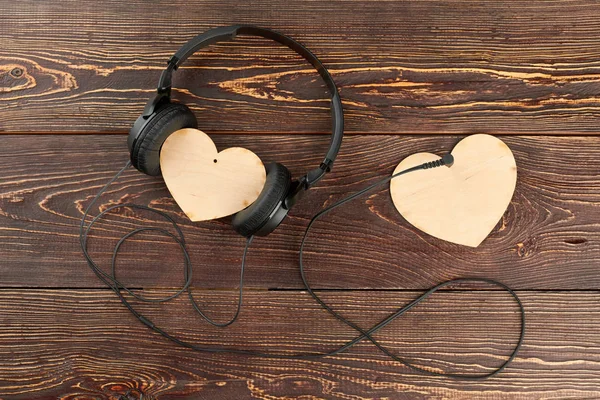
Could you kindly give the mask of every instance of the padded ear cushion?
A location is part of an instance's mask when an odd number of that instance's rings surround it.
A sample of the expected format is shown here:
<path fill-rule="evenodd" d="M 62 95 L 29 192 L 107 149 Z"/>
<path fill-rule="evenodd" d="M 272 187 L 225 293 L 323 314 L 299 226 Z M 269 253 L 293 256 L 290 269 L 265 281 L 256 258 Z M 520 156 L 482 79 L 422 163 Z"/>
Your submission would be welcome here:
<path fill-rule="evenodd" d="M 188 107 L 183 104 L 173 103 L 168 103 L 159 110 L 144 127 L 136 143 L 132 153 L 132 162 L 133 166 L 142 172 L 149 175 L 154 176 L 160 175 L 160 151 L 163 144 L 169 135 L 178 130 L 184 128 L 197 128 L 197 121 L 194 115 Z"/>
<path fill-rule="evenodd" d="M 250 206 L 234 215 L 232 222 L 234 229 L 240 234 L 246 237 L 250 236 L 257 232 L 267 222 L 268 218 L 287 194 L 291 185 L 291 175 L 288 169 L 280 163 L 271 163 L 266 166 L 266 180 L 263 189 L 256 200 Z"/>

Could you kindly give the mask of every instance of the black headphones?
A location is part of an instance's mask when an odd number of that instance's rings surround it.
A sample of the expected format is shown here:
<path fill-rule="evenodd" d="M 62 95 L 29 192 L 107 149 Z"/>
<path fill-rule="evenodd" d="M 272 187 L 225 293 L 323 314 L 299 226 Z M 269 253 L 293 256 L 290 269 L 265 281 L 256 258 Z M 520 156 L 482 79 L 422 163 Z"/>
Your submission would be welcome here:
<path fill-rule="evenodd" d="M 233 39 L 238 35 L 253 35 L 271 39 L 290 48 L 307 60 L 317 71 L 326 84 L 331 97 L 331 107 L 333 119 L 330 145 L 325 158 L 318 167 L 310 171 L 299 179 L 292 181 L 290 172 L 284 165 L 277 163 L 266 164 L 266 181 L 264 187 L 255 202 L 245 209 L 234 215 L 232 222 L 234 229 L 246 238 L 254 235 L 265 236 L 272 232 L 283 220 L 291 208 L 308 189 L 330 171 L 340 148 L 343 136 L 343 112 L 341 100 L 336 86 L 328 71 L 314 54 L 301 44 L 289 37 L 271 30 L 248 25 L 235 25 L 212 29 L 195 37 L 183 46 L 169 59 L 167 67 L 161 74 L 156 95 L 147 103 L 141 116 L 137 118 L 129 133 L 128 142 L 132 165 L 141 172 L 153 176 L 160 175 L 160 150 L 167 137 L 181 128 L 197 128 L 197 120 L 187 105 L 170 102 L 172 74 L 187 58 L 200 49 L 213 43 Z"/>
<path fill-rule="evenodd" d="M 314 360 L 329 356 L 335 356 L 366 338 L 394 360 L 402 363 L 410 369 L 429 375 L 471 380 L 481 380 L 498 374 L 515 358 L 523 342 L 525 331 L 525 313 L 522 303 L 514 291 L 502 283 L 484 278 L 454 279 L 435 286 L 368 329 L 363 329 L 334 310 L 312 289 L 306 277 L 303 254 L 310 229 L 317 220 L 330 211 L 357 198 L 397 177 L 411 172 L 452 165 L 454 159 L 449 153 L 440 159 L 403 170 L 376 182 L 325 207 L 311 218 L 302 237 L 299 252 L 299 272 L 307 292 L 327 312 L 361 334 L 339 346 L 326 352 L 279 353 L 227 347 L 198 345 L 176 337 L 141 314 L 124 294 L 123 290 L 142 302 L 165 302 L 187 292 L 196 312 L 212 325 L 219 327 L 230 326 L 238 317 L 241 311 L 246 256 L 254 235 L 267 235 L 277 227 L 303 193 L 330 171 L 341 145 L 343 134 L 343 114 L 341 101 L 336 87 L 330 75 L 318 59 L 306 48 L 291 38 L 267 29 L 244 25 L 235 25 L 211 30 L 198 36 L 183 46 L 168 62 L 168 66 L 161 76 L 156 95 L 147 104 L 142 115 L 136 120 L 129 134 L 128 143 L 131 159 L 96 195 L 86 208 L 80 223 L 80 243 L 84 256 L 93 272 L 118 295 L 120 300 L 140 322 L 178 345 L 208 353 L 232 353 L 280 359 Z M 290 173 L 282 164 L 274 163 L 266 166 L 266 183 L 257 200 L 247 208 L 237 213 L 233 218 L 233 226 L 237 232 L 248 238 L 242 255 L 238 303 L 233 317 L 227 322 L 215 322 L 201 310 L 191 291 L 192 268 L 183 233 L 175 221 L 165 212 L 146 206 L 119 203 L 103 210 L 86 225 L 86 219 L 98 200 L 130 165 L 149 175 L 160 175 L 160 148 L 170 134 L 182 128 L 197 128 L 197 121 L 189 108 L 182 104 L 171 103 L 170 98 L 172 72 L 193 53 L 204 46 L 223 40 L 232 40 L 238 34 L 256 35 L 274 40 L 297 52 L 313 65 L 327 85 L 332 101 L 333 126 L 329 149 L 323 162 L 298 180 L 292 181 Z M 510 356 L 495 370 L 481 374 L 462 374 L 433 371 L 416 365 L 393 353 L 372 337 L 376 332 L 420 303 L 438 290 L 450 285 L 465 282 L 482 282 L 495 285 L 507 291 L 519 306 L 521 318 L 520 337 Z M 121 245 L 133 236 L 145 231 L 153 231 L 171 238 L 179 245 L 184 256 L 184 286 L 174 294 L 161 299 L 148 299 L 128 288 L 116 278 L 116 261 Z M 149 211 L 171 223 L 178 234 L 159 227 L 139 227 L 130 231 L 119 240 L 114 249 L 111 264 L 112 274 L 101 269 L 88 252 L 88 237 L 93 225 L 111 211 L 123 207 Z"/>

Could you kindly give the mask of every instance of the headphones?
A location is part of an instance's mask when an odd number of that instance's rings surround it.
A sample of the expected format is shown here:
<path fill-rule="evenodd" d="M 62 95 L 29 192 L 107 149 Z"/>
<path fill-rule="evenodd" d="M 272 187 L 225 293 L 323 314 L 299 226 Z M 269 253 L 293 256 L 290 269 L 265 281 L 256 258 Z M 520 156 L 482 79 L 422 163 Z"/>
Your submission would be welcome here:
<path fill-rule="evenodd" d="M 187 105 L 171 102 L 171 84 L 173 71 L 177 70 L 180 65 L 199 49 L 220 41 L 232 40 L 238 35 L 253 35 L 273 40 L 293 50 L 304 58 L 316 69 L 328 88 L 331 99 L 332 123 L 332 136 L 327 154 L 319 166 L 298 179 L 292 180 L 289 170 L 281 163 L 271 163 L 266 165 L 266 179 L 264 187 L 255 202 L 233 216 L 232 223 L 235 230 L 244 237 L 265 236 L 272 232 L 283 220 L 293 205 L 302 197 L 304 192 L 317 182 L 331 169 L 340 148 L 343 136 L 343 112 L 341 100 L 336 86 L 330 74 L 317 57 L 303 45 L 291 38 L 275 31 L 248 25 L 234 25 L 212 29 L 197 36 L 181 47 L 168 61 L 167 67 L 161 74 L 156 95 L 148 101 L 141 116 L 137 118 L 129 133 L 128 140 L 131 162 L 134 167 L 147 175 L 156 176 L 160 175 L 160 150 L 167 137 L 181 128 L 197 128 L 197 119 Z"/>
<path fill-rule="evenodd" d="M 337 319 L 361 334 L 331 350 L 323 352 L 289 353 L 266 352 L 228 347 L 198 345 L 176 337 L 141 314 L 125 296 L 123 290 L 142 302 L 165 302 L 187 292 L 196 312 L 212 325 L 225 328 L 235 322 L 241 311 L 246 256 L 254 235 L 266 236 L 280 224 L 291 208 L 307 190 L 329 172 L 338 153 L 343 138 L 343 115 L 342 104 L 336 87 L 329 73 L 315 55 L 299 43 L 288 37 L 270 30 L 246 25 L 235 25 L 210 30 L 196 37 L 182 47 L 169 59 L 167 67 L 161 74 L 157 93 L 147 104 L 142 114 L 135 122 L 129 133 L 128 143 L 131 159 L 96 195 L 86 208 L 80 223 L 80 246 L 90 268 L 105 284 L 115 292 L 121 301 L 140 322 L 178 345 L 208 353 L 228 353 L 249 355 L 279 359 L 313 360 L 336 355 L 366 338 L 386 354 L 410 369 L 427 375 L 472 380 L 481 380 L 498 374 L 515 358 L 523 342 L 525 331 L 525 311 L 517 294 L 507 286 L 499 282 L 483 278 L 454 279 L 435 286 L 368 329 L 363 329 L 334 310 L 314 292 L 306 278 L 303 256 L 306 240 L 315 221 L 332 210 L 402 175 L 416 171 L 452 165 L 453 157 L 449 154 L 437 160 L 428 162 L 403 170 L 374 183 L 322 209 L 309 222 L 302 238 L 299 251 L 299 272 L 306 290 L 322 308 Z M 293 182 L 287 167 L 277 163 L 266 165 L 266 183 L 255 202 L 234 216 L 232 222 L 235 230 L 247 238 L 242 257 L 238 301 L 235 313 L 229 321 L 220 323 L 213 320 L 201 310 L 190 289 L 192 281 L 192 268 L 183 233 L 175 221 L 164 212 L 150 207 L 133 204 L 116 204 L 104 209 L 86 225 L 86 220 L 91 209 L 114 181 L 131 165 L 146 174 L 155 176 L 160 174 L 160 150 L 167 137 L 179 129 L 197 127 L 197 120 L 189 108 L 182 104 L 172 103 L 170 98 L 172 73 L 192 54 L 201 48 L 215 42 L 234 39 L 237 34 L 254 35 L 274 40 L 292 49 L 312 64 L 325 82 L 330 94 L 333 119 L 331 140 L 326 156 L 319 166 Z M 520 337 L 510 356 L 495 370 L 481 374 L 462 374 L 433 371 L 416 365 L 393 353 L 377 341 L 372 335 L 440 289 L 450 285 L 465 282 L 482 282 L 495 285 L 507 291 L 519 306 L 521 318 Z M 116 261 L 121 245 L 131 237 L 145 231 L 154 231 L 171 238 L 179 245 L 184 256 L 185 285 L 174 294 L 161 299 L 149 299 L 130 290 L 116 278 Z M 114 248 L 111 264 L 112 274 L 101 269 L 88 252 L 88 239 L 90 230 L 97 221 L 113 210 L 122 207 L 145 210 L 160 216 L 173 225 L 178 234 L 159 227 L 141 227 L 131 230 L 120 239 Z"/>

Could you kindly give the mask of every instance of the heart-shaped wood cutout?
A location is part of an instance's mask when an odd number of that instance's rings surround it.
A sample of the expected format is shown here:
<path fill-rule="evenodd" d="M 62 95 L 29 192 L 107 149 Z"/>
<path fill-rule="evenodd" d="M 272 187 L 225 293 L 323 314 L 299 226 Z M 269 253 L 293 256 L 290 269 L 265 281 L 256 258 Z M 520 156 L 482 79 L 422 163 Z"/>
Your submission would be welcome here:
<path fill-rule="evenodd" d="M 452 151 L 455 163 L 450 167 L 441 167 L 413 172 L 393 179 L 390 184 L 390 190 L 393 202 L 396 208 L 409 223 L 426 233 L 441 239 L 459 244 L 476 247 L 486 238 L 501 218 L 510 203 L 516 185 L 517 173 L 516 163 L 512 152 L 504 142 L 490 135 L 478 134 L 467 137 L 459 142 Z M 394 173 L 427 162 L 436 160 L 441 157 L 430 153 L 417 153 L 406 158 L 396 168 Z"/>
<path fill-rule="evenodd" d="M 187 128 L 176 131 L 170 135 L 161 148 L 160 161 L 162 175 L 171 194 L 184 213 L 194 222 L 219 218 L 233 214 L 245 208 L 255 201 L 263 188 L 266 178 L 266 171 L 259 157 L 248 149 L 237 147 L 229 148 L 219 152 L 210 137 L 200 130 Z"/>

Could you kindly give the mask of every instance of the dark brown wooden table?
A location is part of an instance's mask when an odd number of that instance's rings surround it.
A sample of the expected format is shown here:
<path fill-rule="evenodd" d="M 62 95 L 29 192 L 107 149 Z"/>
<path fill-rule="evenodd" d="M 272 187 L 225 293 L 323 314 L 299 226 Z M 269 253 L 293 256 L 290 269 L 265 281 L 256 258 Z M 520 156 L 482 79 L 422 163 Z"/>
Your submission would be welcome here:
<path fill-rule="evenodd" d="M 0 399 L 114 399 L 134 387 L 157 399 L 373 399 L 458 398 L 471 399 L 600 398 L 600 39 L 600 4 L 593 1 L 295 1 L 33 1 L 0 1 L 0 358 Z M 233 23 L 251 23 L 280 30 L 302 41 L 322 59 L 338 84 L 344 104 L 347 132 L 335 169 L 270 237 L 255 240 L 249 255 L 245 304 L 239 322 L 226 329 L 213 328 L 192 313 L 186 297 L 164 305 L 139 307 L 178 335 L 197 344 L 277 351 L 328 351 L 356 334 L 324 313 L 302 288 L 298 272 L 298 245 L 309 218 L 324 206 L 388 174 L 404 156 L 420 151 L 444 153 L 465 135 L 482 132 L 498 135 L 514 152 L 519 169 L 516 193 L 503 219 L 479 248 L 472 249 L 440 241 L 411 228 L 395 210 L 385 188 L 328 215 L 318 226 L 306 252 L 309 278 L 328 303 L 365 327 L 429 287 L 450 278 L 470 276 L 496 278 L 513 287 L 523 299 L 529 324 L 521 355 L 501 375 L 483 382 L 463 382 L 415 374 L 365 342 L 338 356 L 316 361 L 289 361 L 230 355 L 207 355 L 180 348 L 142 326 L 87 268 L 78 246 L 78 222 L 94 194 L 128 159 L 125 135 L 153 89 L 165 61 L 182 43 L 208 28 Z M 174 97 L 189 104 L 220 149 L 238 144 L 256 152 L 264 161 L 282 161 L 296 176 L 319 159 L 328 142 L 329 112 L 325 91 L 313 69 L 285 48 L 261 39 L 244 38 L 213 46 L 192 58 L 176 75 Z M 517 341 L 518 311 L 507 294 L 482 285 L 443 291 L 376 335 L 382 343 L 414 362 L 435 371 L 483 373 L 499 365 Z M 210 315 L 224 319 L 232 314 L 243 243 L 227 222 L 189 223 L 174 203 L 162 181 L 129 170 L 102 199 L 100 209 L 124 201 L 150 205 L 171 213 L 184 228 L 194 266 L 194 292 Z M 174 242 L 147 234 L 127 243 L 119 259 L 120 277 L 142 294 L 171 293 L 182 280 L 182 261 Z M 92 252 L 106 267 L 116 240 L 139 222 L 164 226 L 143 213 L 125 210 L 100 223 L 91 238 Z"/>

